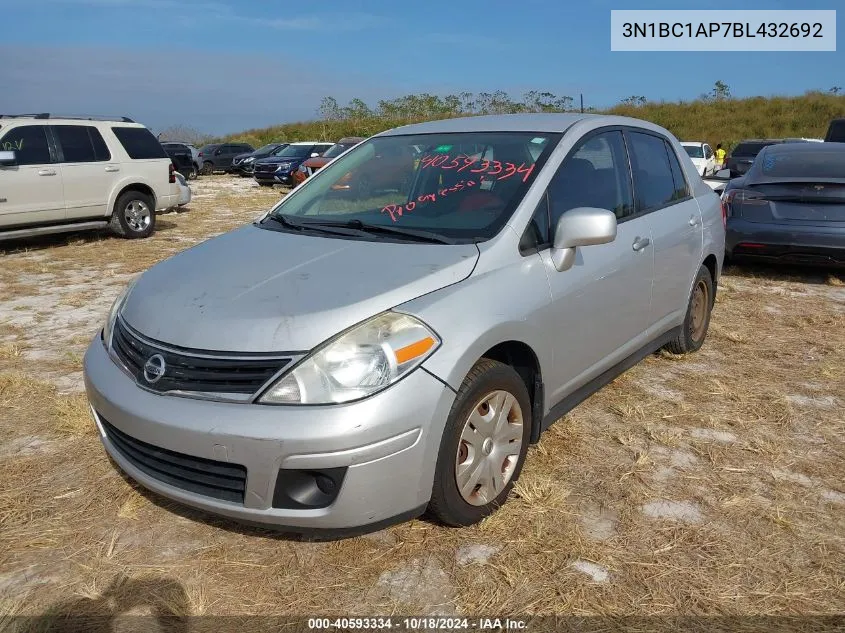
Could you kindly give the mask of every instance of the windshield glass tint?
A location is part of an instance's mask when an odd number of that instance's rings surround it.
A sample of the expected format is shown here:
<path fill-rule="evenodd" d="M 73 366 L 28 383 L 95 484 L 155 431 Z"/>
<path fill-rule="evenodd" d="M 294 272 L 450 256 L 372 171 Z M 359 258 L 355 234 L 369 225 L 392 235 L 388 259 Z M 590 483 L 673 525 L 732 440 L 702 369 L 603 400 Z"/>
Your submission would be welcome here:
<path fill-rule="evenodd" d="M 272 215 L 276 217 L 283 215 L 302 222 L 346 222 L 354 220 L 362 223 L 428 231 L 450 238 L 474 241 L 488 239 L 497 233 L 506 222 L 541 168 L 561 134 L 492 132 L 486 133 L 434 134 L 377 137 L 360 144 L 343 157 L 332 162 L 274 209 Z"/>
<path fill-rule="evenodd" d="M 700 146 L 692 146 L 684 145 L 683 147 L 690 158 L 704 158 L 703 152 L 703 148 Z"/>
<path fill-rule="evenodd" d="M 735 156 L 755 157 L 767 144 L 763 143 L 740 143 L 734 150 L 732 153 Z"/>
<path fill-rule="evenodd" d="M 335 158 L 348 149 L 351 145 L 335 144 L 324 153 L 321 155 L 325 158 Z"/>
<path fill-rule="evenodd" d="M 290 145 L 275 152 L 273 155 L 281 158 L 300 158 L 310 156 L 312 145 Z"/>
<path fill-rule="evenodd" d="M 268 154 L 278 147 L 278 145 L 274 143 L 272 144 L 268 144 L 261 147 L 255 151 L 255 153 Z"/>
<path fill-rule="evenodd" d="M 845 146 L 841 150 L 821 149 L 810 151 L 784 152 L 770 152 L 762 154 L 755 163 L 755 173 L 762 180 L 777 178 L 806 178 L 841 179 L 845 183 Z"/>

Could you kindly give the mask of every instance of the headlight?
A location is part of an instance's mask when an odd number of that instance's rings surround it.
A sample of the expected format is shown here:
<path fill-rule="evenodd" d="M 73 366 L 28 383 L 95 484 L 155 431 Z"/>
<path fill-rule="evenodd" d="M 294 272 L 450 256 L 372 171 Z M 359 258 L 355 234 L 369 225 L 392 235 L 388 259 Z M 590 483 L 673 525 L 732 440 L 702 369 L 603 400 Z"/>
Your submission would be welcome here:
<path fill-rule="evenodd" d="M 111 346 L 111 340 L 115 322 L 118 315 L 126 299 L 137 281 L 137 277 L 126 286 L 113 303 L 108 314 L 103 330 L 103 337 L 104 345 L 108 350 Z"/>
<path fill-rule="evenodd" d="M 287 170 L 291 167 L 291 163 L 289 162 L 282 162 L 284 163 L 279 163 L 277 167 L 277 171 Z"/>
<path fill-rule="evenodd" d="M 248 157 L 243 160 L 244 163 L 251 162 L 252 162 L 256 159 L 253 157 Z"/>
<path fill-rule="evenodd" d="M 418 319 L 400 313 L 388 312 L 372 318 L 323 345 L 283 376 L 258 400 L 263 403 L 276 404 L 329 404 L 346 402 L 363 398 L 381 391 L 414 370 L 440 346 L 441 342 L 437 335 Z"/>

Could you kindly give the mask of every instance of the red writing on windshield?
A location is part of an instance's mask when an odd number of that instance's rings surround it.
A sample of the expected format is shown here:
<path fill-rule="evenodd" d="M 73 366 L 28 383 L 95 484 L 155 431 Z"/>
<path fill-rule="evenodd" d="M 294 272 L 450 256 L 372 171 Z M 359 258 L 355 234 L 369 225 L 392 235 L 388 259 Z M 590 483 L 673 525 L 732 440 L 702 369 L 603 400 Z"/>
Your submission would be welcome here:
<path fill-rule="evenodd" d="M 398 222 L 397 218 L 401 217 L 404 212 L 411 212 L 416 208 L 418 204 L 424 204 L 434 202 L 451 194 L 470 188 L 474 187 L 479 184 L 473 180 L 463 181 L 463 180 L 450 187 L 442 188 L 435 193 L 421 194 L 414 200 L 408 202 L 404 205 L 389 204 L 381 209 L 381 213 L 385 213 L 389 214 L 393 222 Z"/>
<path fill-rule="evenodd" d="M 458 172 L 466 170 L 470 173 L 484 174 L 492 176 L 497 176 L 496 180 L 506 179 L 518 174 L 523 174 L 523 183 L 527 181 L 535 166 L 535 162 L 527 165 L 523 162 L 518 166 L 514 163 L 495 160 L 482 160 L 478 157 L 472 157 L 461 154 L 454 157 L 446 154 L 437 154 L 433 155 L 427 155 L 420 159 L 420 165 L 422 169 L 429 168 L 454 169 Z"/>

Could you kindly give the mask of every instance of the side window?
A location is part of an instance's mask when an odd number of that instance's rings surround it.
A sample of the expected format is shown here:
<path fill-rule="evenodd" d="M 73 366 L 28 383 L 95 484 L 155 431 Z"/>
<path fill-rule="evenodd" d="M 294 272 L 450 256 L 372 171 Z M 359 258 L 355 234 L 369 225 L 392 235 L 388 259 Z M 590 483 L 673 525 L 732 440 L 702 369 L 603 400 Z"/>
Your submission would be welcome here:
<path fill-rule="evenodd" d="M 665 147 L 669 160 L 674 186 L 673 200 L 677 200 L 684 199 L 690 195 L 688 184 L 684 176 L 675 152 L 670 143 L 665 142 Z"/>
<path fill-rule="evenodd" d="M 35 165 L 52 163 L 47 138 L 46 126 L 40 125 L 28 125 L 13 128 L 0 139 L 0 150 L 16 152 L 17 161 L 18 165 Z"/>
<path fill-rule="evenodd" d="M 111 129 L 131 159 L 145 159 L 168 158 L 167 154 L 162 146 L 156 138 L 148 129 L 141 127 L 112 127 Z"/>
<path fill-rule="evenodd" d="M 662 138 L 649 134 L 634 132 L 627 132 L 636 192 L 636 212 L 641 213 L 662 207 L 670 203 L 675 197 L 675 185 L 665 144 Z"/>
<path fill-rule="evenodd" d="M 526 255 L 531 253 L 542 247 L 549 245 L 551 240 L 550 231 L 549 214 L 548 195 L 546 192 L 541 199 L 527 227 L 520 240 L 519 247 L 520 253 Z"/>
<path fill-rule="evenodd" d="M 562 214 L 575 207 L 594 207 L 612 210 L 619 220 L 633 213 L 633 201 L 626 149 L 622 133 L 617 130 L 598 134 L 587 139 L 573 153 L 568 156 L 551 181 L 549 188 L 550 226 L 554 227 Z"/>
<path fill-rule="evenodd" d="M 62 151 L 63 162 L 70 163 L 92 162 L 109 160 L 110 154 L 98 130 L 92 126 L 70 125 L 54 125 L 53 129 Z"/>

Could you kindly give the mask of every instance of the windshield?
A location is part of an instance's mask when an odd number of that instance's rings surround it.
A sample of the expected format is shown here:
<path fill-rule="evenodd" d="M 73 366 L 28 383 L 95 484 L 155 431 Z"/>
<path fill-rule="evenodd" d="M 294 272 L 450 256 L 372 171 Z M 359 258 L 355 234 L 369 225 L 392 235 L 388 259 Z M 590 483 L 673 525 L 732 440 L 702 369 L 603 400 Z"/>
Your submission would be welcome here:
<path fill-rule="evenodd" d="M 269 217 L 277 220 L 282 217 L 307 225 L 316 222 L 335 222 L 383 226 L 428 232 L 451 239 L 474 241 L 489 239 L 501 229 L 523 197 L 561 135 L 545 133 L 488 132 L 479 133 L 436 134 L 376 137 L 360 144 L 343 157 L 330 163 L 273 209 Z"/>
<path fill-rule="evenodd" d="M 769 152 L 763 153 L 754 164 L 754 172 L 751 177 L 756 181 L 769 181 L 782 178 L 819 179 L 838 179 L 845 184 L 845 147 L 836 150 L 827 148 L 820 144 L 817 150 L 814 143 L 813 150 Z"/>
<path fill-rule="evenodd" d="M 310 156 L 312 145 L 289 145 L 273 153 L 273 156 L 284 158 L 301 158 Z"/>
<path fill-rule="evenodd" d="M 330 147 L 324 154 L 323 152 L 322 157 L 327 158 L 335 158 L 348 149 L 353 145 L 349 144 L 342 144 L 338 143 Z"/>
<path fill-rule="evenodd" d="M 254 153 L 263 154 L 268 154 L 280 147 L 277 143 L 272 143 L 263 146 L 258 149 L 254 151 Z"/>
<path fill-rule="evenodd" d="M 702 146 L 696 145 L 695 146 L 689 145 L 684 145 L 683 147 L 690 158 L 704 158 Z"/>

